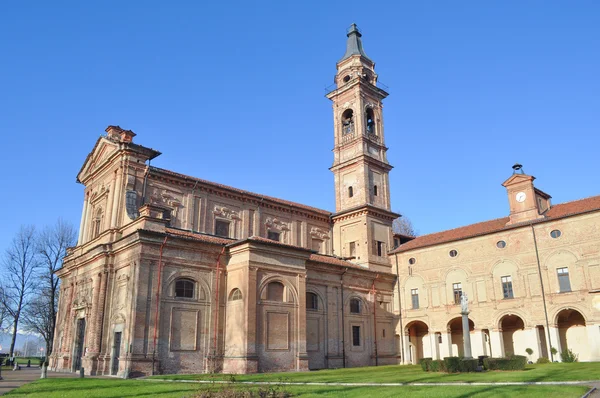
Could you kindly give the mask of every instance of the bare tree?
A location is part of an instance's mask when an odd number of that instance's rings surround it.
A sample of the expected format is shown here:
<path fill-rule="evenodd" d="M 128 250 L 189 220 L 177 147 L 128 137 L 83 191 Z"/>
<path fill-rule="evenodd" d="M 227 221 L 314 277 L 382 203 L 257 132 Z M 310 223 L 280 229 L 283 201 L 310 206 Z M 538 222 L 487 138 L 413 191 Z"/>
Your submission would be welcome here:
<path fill-rule="evenodd" d="M 40 336 L 45 340 L 47 356 L 49 354 L 48 349 L 52 347 L 52 344 L 54 332 L 54 321 L 51 314 L 56 313 L 56 308 L 51 308 L 50 292 L 46 289 L 43 289 L 38 295 L 33 298 L 23 310 L 22 317 L 22 323 L 24 331 L 32 332 Z"/>
<path fill-rule="evenodd" d="M 392 225 L 392 229 L 394 233 L 410 236 L 414 237 L 418 235 L 418 233 L 414 228 L 412 222 L 407 217 L 403 216 L 394 220 Z"/>
<path fill-rule="evenodd" d="M 4 286 L 0 284 L 0 332 L 5 332 L 8 325 L 6 323 L 9 317 L 8 312 L 6 308 L 3 304 L 5 302 L 4 298 L 5 292 Z"/>
<path fill-rule="evenodd" d="M 6 251 L 3 260 L 5 290 L 2 303 L 12 322 L 12 336 L 9 354 L 12 358 L 14 350 L 20 318 L 23 310 L 27 305 L 31 295 L 35 291 L 37 280 L 38 258 L 36 250 L 36 239 L 35 228 L 32 226 L 22 226 L 9 247 Z"/>
<path fill-rule="evenodd" d="M 66 255 L 66 250 L 76 244 L 76 235 L 74 227 L 60 218 L 55 225 L 50 227 L 46 227 L 38 236 L 36 248 L 40 258 L 41 266 L 41 273 L 42 291 L 35 302 L 36 304 L 29 315 L 32 315 L 31 321 L 35 320 L 34 314 L 38 317 L 36 325 L 30 324 L 29 326 L 44 337 L 46 341 L 46 356 L 52 353 L 58 303 L 58 297 L 59 279 L 54 273 L 62 267 L 63 259 Z M 43 334 L 41 330 L 47 330 L 47 335 Z M 48 311 L 46 316 L 42 310 Z"/>

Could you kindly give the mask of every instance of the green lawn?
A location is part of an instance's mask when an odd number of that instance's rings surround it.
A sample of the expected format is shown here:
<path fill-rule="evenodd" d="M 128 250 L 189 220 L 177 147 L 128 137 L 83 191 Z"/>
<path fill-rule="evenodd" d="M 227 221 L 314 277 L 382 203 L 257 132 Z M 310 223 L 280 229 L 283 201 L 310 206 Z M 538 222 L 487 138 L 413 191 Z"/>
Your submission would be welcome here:
<path fill-rule="evenodd" d="M 446 398 L 461 397 L 513 397 L 519 395 L 530 397 L 557 398 L 579 397 L 589 389 L 583 386 L 506 386 L 466 387 L 462 386 L 450 387 L 350 387 L 328 386 L 282 386 L 281 388 L 297 397 L 309 398 L 328 397 L 356 398 L 373 397 L 397 397 L 405 394 L 414 397 L 442 397 Z M 209 389 L 219 389 L 228 387 L 213 385 L 202 385 L 191 383 L 186 383 L 112 379 L 72 379 L 58 378 L 40 380 L 9 392 L 6 396 L 15 397 L 47 398 L 59 397 L 63 398 L 100 397 L 104 398 L 157 396 L 164 397 L 191 397 Z M 244 388 L 257 389 L 253 387 L 239 386 L 240 389 Z"/>
<path fill-rule="evenodd" d="M 233 376 L 238 381 L 278 381 L 282 380 L 293 382 L 397 382 L 401 383 L 416 382 L 488 382 L 578 381 L 600 380 L 600 362 L 589 362 L 587 363 L 555 363 L 536 365 L 528 365 L 524 371 L 492 371 L 480 373 L 461 373 L 453 374 L 424 372 L 420 366 L 406 365 L 401 365 L 325 370 L 305 372 L 271 373 Z M 212 375 L 207 374 L 191 375 L 179 375 L 152 376 L 156 378 L 178 380 L 229 380 L 232 376 L 220 374 Z"/>

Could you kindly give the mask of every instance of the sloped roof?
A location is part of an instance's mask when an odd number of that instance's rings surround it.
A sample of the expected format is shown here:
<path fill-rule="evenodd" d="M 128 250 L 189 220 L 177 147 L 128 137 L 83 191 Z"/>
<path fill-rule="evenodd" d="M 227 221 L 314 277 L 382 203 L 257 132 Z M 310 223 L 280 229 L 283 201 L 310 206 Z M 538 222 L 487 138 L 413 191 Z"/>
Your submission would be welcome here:
<path fill-rule="evenodd" d="M 265 199 L 276 203 L 280 205 L 290 206 L 309 211 L 315 212 L 327 217 L 333 214 L 329 211 L 285 200 L 256 193 L 221 184 L 206 180 L 201 179 L 161 168 L 152 166 L 149 168 L 153 171 L 164 174 L 201 183 L 212 187 L 231 191 L 243 195 L 253 196 L 258 200 Z"/>
<path fill-rule="evenodd" d="M 545 214 L 546 218 L 507 226 L 510 218 L 506 217 L 469 225 L 436 233 L 420 236 L 399 246 L 390 253 L 404 252 L 415 249 L 464 239 L 494 233 L 499 231 L 517 228 L 532 223 L 541 223 L 563 218 L 579 214 L 600 210 L 600 195 L 587 198 L 555 205 L 550 208 Z"/>
<path fill-rule="evenodd" d="M 197 241 L 216 244 L 225 245 L 234 242 L 234 239 L 225 238 L 184 230 L 173 228 L 166 228 L 167 235 L 175 237 L 186 238 L 191 239 Z"/>

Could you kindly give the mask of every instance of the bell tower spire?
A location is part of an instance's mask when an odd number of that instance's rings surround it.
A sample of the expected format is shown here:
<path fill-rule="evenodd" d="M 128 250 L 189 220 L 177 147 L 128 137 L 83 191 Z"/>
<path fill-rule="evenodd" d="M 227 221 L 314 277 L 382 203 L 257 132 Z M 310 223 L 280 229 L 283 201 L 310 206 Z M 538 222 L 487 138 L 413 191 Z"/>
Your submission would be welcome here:
<path fill-rule="evenodd" d="M 334 120 L 334 161 L 331 169 L 335 179 L 336 213 L 334 217 L 334 234 L 342 239 L 336 239 L 334 250 L 336 255 L 352 259 L 352 261 L 369 268 L 390 267 L 387 252 L 391 247 L 392 236 L 391 227 L 393 219 L 399 216 L 391 211 L 388 173 L 393 167 L 387 162 L 384 133 L 382 100 L 389 95 L 377 81 L 378 77 L 375 71 L 375 64 L 365 53 L 361 39 L 362 35 L 356 24 L 352 24 L 347 32 L 347 42 L 345 55 L 337 62 L 337 72 L 334 79 L 336 88 L 326 95 L 333 102 Z"/>

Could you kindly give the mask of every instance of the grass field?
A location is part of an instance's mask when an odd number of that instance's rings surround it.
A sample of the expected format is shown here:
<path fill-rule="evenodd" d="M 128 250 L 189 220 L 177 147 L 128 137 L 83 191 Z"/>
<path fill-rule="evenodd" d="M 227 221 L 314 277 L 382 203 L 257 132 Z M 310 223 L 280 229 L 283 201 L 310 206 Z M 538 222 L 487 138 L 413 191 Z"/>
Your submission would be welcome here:
<path fill-rule="evenodd" d="M 293 382 L 371 382 L 388 383 L 393 382 L 404 383 L 417 382 L 421 383 L 434 382 L 524 382 L 547 381 L 587 381 L 600 379 L 600 362 L 591 362 L 589 363 L 555 363 L 536 365 L 528 365 L 524 371 L 492 371 L 480 373 L 459 373 L 453 374 L 425 372 L 418 366 L 395 365 L 389 366 L 354 368 L 303 372 L 271 373 L 233 376 L 236 381 L 278 381 L 282 380 Z M 230 380 L 231 376 L 219 374 L 214 375 L 206 374 L 198 375 L 176 375 L 152 376 L 156 378 L 178 380 Z"/>
<path fill-rule="evenodd" d="M 558 398 L 579 397 L 589 389 L 583 386 L 491 386 L 473 387 L 469 386 L 435 387 L 350 387 L 328 386 L 282 386 L 281 388 L 290 393 L 295 397 L 309 398 L 326 397 L 358 398 L 373 397 L 391 398 L 406 395 L 413 397 L 434 397 L 447 398 L 470 397 L 513 397 L 519 395 L 530 397 Z M 6 396 L 14 397 L 49 398 L 59 398 L 104 397 L 104 398 L 157 396 L 164 397 L 192 397 L 199 394 L 203 391 L 227 388 L 223 386 L 188 383 L 111 379 L 57 379 L 40 380 L 9 392 Z M 239 386 L 240 389 L 258 389 L 253 387 Z"/>

